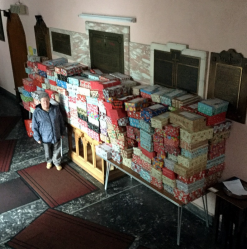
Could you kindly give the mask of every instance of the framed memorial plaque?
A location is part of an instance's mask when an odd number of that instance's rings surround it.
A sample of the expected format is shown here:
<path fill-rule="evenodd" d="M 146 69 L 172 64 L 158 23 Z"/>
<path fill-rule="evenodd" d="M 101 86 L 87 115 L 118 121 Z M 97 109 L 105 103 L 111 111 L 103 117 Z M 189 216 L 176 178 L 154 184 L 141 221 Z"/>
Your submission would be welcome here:
<path fill-rule="evenodd" d="M 203 98 L 205 97 L 205 77 L 206 67 L 207 53 L 204 51 L 194 50 L 187 48 L 187 46 L 182 44 L 168 43 L 164 45 L 152 43 L 151 46 L 151 65 L 150 69 L 151 81 L 151 85 L 157 84 L 169 87 L 182 89 L 187 91 L 198 95 Z"/>
<path fill-rule="evenodd" d="M 238 53 L 233 49 L 229 49 L 228 51 L 223 51 L 220 53 L 211 53 L 209 80 L 207 98 L 218 98 L 229 102 L 228 112 L 226 117 L 237 122 L 244 123 L 246 118 L 247 96 L 247 60 L 242 54 Z"/>
<path fill-rule="evenodd" d="M 4 31 L 2 21 L 1 9 L 0 11 L 0 39 L 1 41 L 5 41 Z"/>

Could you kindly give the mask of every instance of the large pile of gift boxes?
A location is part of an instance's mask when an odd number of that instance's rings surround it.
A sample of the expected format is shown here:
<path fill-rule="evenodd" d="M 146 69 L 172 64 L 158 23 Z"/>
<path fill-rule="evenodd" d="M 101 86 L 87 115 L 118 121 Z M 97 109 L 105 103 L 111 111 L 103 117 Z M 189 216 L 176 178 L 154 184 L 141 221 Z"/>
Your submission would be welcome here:
<path fill-rule="evenodd" d="M 90 69 L 86 66 L 78 63 L 70 63 L 64 58 L 49 60 L 43 57 L 33 56 L 28 56 L 26 71 L 28 74 L 28 78 L 23 79 L 23 87 L 19 88 L 24 108 L 32 112 L 39 103 L 38 98 L 40 91 L 46 91 L 55 105 L 59 103 L 67 122 L 80 129 L 99 142 L 95 153 L 106 160 L 113 159 L 117 164 L 122 164 L 140 175 L 143 179 L 157 188 L 168 192 L 176 198 L 186 204 L 201 196 L 204 190 L 216 183 L 221 176 L 225 166 L 225 155 L 226 139 L 230 136 L 231 121 L 225 119 L 228 106 L 228 102 L 218 99 L 211 99 L 203 100 L 198 96 L 179 89 L 166 88 L 158 85 L 150 86 L 138 84 L 128 76 L 117 72 L 109 74 L 103 74 L 99 69 Z"/>

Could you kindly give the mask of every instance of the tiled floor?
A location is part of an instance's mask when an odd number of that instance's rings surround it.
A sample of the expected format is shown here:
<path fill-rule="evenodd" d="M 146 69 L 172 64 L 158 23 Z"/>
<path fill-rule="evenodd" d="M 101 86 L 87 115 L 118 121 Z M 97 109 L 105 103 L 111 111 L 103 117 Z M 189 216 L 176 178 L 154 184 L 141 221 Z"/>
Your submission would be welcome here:
<path fill-rule="evenodd" d="M 115 230 L 128 233 L 134 235 L 136 239 L 130 248 L 135 249 L 139 245 L 143 245 L 149 248 L 179 248 L 176 244 L 177 233 L 177 208 L 175 206 L 144 186 L 126 176 L 109 183 L 107 192 L 104 191 L 104 186 L 75 164 L 67 159 L 66 154 L 68 149 L 67 140 L 63 140 L 64 159 L 69 165 L 99 188 L 97 191 L 85 196 L 71 201 L 56 208 L 57 210 L 101 224 Z M 10 171 L 6 173 L 0 173 L 0 183 L 19 177 L 16 171 L 36 164 L 44 161 L 44 152 L 42 147 L 31 138 L 27 137 L 24 125 L 21 119 L 6 139 L 18 139 L 11 166 Z M 4 244 L 48 208 L 47 204 L 41 199 L 9 211 L 0 215 L 0 248 L 9 248 Z M 185 209 L 183 211 L 180 249 L 193 248 L 199 249 L 202 248 L 208 249 L 215 248 L 212 229 L 205 226 L 205 222 L 200 219 Z M 21 115 L 19 105 L 9 98 L 0 93 L 0 116 L 14 116 Z"/>

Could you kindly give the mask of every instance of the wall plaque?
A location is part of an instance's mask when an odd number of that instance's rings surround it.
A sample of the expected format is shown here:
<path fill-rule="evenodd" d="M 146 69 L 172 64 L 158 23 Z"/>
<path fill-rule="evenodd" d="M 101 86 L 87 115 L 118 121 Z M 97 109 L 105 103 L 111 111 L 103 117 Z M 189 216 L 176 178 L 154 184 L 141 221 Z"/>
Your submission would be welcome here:
<path fill-rule="evenodd" d="M 151 43 L 151 65 L 150 69 L 151 81 L 151 85 L 157 84 L 162 85 L 169 87 L 177 88 L 185 90 L 189 92 L 197 94 L 203 98 L 205 97 L 205 77 L 206 65 L 207 53 L 203 51 L 188 49 L 187 46 L 182 44 L 168 43 L 166 45 Z"/>
<path fill-rule="evenodd" d="M 114 33 L 100 31 L 90 30 L 89 31 L 90 56 L 91 58 L 91 68 L 97 68 L 101 70 L 105 73 L 117 72 L 124 73 L 124 50 L 123 35 Z"/>
<path fill-rule="evenodd" d="M 229 105 L 227 114 L 227 118 L 228 118 L 241 123 L 245 123 L 246 116 L 247 98 L 247 59 L 241 54 L 232 49 L 227 50 L 229 51 L 223 51 L 220 53 L 211 53 L 210 67 L 209 82 L 207 98 L 219 98 L 228 101 Z"/>
<path fill-rule="evenodd" d="M 47 58 L 52 59 L 51 48 L 50 41 L 49 30 L 46 25 L 41 15 L 36 15 L 36 25 L 34 26 L 35 36 L 36 41 L 37 55 L 42 56 L 49 57 Z"/>
<path fill-rule="evenodd" d="M 71 50 L 70 35 L 66 34 L 59 33 L 55 32 L 52 31 L 51 33 L 52 41 L 53 51 L 67 55 L 71 56 Z"/>

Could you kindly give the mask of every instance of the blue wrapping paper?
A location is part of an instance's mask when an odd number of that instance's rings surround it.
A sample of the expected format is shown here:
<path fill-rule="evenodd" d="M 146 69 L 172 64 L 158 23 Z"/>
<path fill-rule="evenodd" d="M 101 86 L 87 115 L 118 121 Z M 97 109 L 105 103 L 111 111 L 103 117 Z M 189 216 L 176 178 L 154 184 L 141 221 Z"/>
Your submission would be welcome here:
<path fill-rule="evenodd" d="M 139 173 L 140 174 L 140 178 L 141 177 L 145 180 L 150 183 L 151 181 L 151 176 L 149 172 L 143 169 L 141 169 Z"/>
<path fill-rule="evenodd" d="M 159 115 L 167 111 L 168 111 L 168 106 L 164 106 L 160 104 L 156 104 L 156 105 L 151 106 L 143 109 L 141 112 L 141 116 L 143 120 L 149 123 L 151 123 L 151 118 Z"/>
<path fill-rule="evenodd" d="M 129 118 L 129 119 L 130 126 L 137 127 L 135 128 L 140 128 L 140 120 L 132 118 Z"/>

